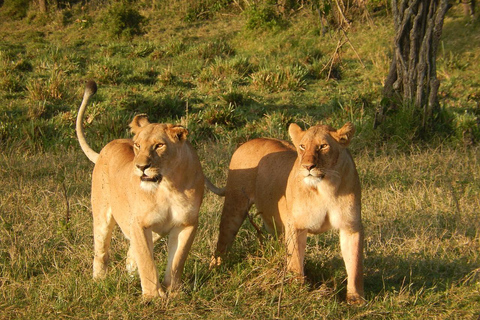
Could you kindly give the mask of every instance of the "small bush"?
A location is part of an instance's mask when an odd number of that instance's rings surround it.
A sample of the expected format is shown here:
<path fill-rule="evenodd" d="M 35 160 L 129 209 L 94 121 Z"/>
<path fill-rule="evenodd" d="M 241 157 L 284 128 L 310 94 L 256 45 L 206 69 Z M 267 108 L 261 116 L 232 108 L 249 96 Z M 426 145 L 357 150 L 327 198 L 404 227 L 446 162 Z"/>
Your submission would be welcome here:
<path fill-rule="evenodd" d="M 459 114 L 455 114 L 454 126 L 456 138 L 464 143 L 464 145 L 472 145 L 480 140 L 480 117 L 472 112 L 466 111 Z"/>
<path fill-rule="evenodd" d="M 223 9 L 227 8 L 232 1 L 230 0 L 196 0 L 192 1 L 187 1 L 187 6 L 184 20 L 187 22 L 191 22 L 210 19 L 215 13 Z"/>
<path fill-rule="evenodd" d="M 28 0 L 5 0 L 3 5 L 2 8 L 3 14 L 1 14 L 5 17 L 9 17 L 13 19 L 17 19 L 17 20 L 25 18 L 27 15 L 30 1 Z"/>
<path fill-rule="evenodd" d="M 246 28 L 250 30 L 265 29 L 277 30 L 285 27 L 287 23 L 277 12 L 275 8 L 275 3 L 271 4 L 267 2 L 267 3 L 260 5 L 261 6 L 254 5 L 249 8 L 249 10 L 245 11 L 247 16 Z"/>
<path fill-rule="evenodd" d="M 140 14 L 138 10 L 133 7 L 133 5 L 123 2 L 114 3 L 109 9 L 103 21 L 105 27 L 108 33 L 113 36 L 131 38 L 137 35 L 140 35 L 144 33 L 144 27 L 147 21 L 145 17 Z"/>

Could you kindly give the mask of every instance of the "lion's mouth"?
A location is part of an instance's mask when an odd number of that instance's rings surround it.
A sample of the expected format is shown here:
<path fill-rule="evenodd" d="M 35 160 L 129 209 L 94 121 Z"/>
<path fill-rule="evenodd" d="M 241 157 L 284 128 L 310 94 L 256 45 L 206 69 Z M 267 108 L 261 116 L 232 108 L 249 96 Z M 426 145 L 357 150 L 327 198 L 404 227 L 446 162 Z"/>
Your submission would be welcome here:
<path fill-rule="evenodd" d="M 325 173 L 316 171 L 307 171 L 304 176 L 306 177 L 304 178 L 314 178 L 323 179 L 325 177 Z"/>
<path fill-rule="evenodd" d="M 160 182 L 162 179 L 162 175 L 158 175 L 151 177 L 144 174 L 141 177 L 141 181 L 146 182 Z"/>

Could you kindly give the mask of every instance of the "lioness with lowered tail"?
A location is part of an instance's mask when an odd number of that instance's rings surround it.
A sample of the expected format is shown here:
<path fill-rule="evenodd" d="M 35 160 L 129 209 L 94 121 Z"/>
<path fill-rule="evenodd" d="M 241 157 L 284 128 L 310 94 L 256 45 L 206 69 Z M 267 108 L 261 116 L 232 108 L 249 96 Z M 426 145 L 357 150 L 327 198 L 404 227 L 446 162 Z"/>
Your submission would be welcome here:
<path fill-rule="evenodd" d="M 88 81 L 78 115 L 76 126 L 78 140 L 83 151 L 95 165 L 92 177 L 91 197 L 94 225 L 94 250 L 93 273 L 94 278 L 101 278 L 105 276 L 109 254 L 109 247 L 115 222 L 119 225 L 123 233 L 130 241 L 130 247 L 127 254 L 127 270 L 132 272 L 138 269 L 144 298 L 165 296 L 165 290 L 169 291 L 179 286 L 185 262 L 195 236 L 198 222 L 198 214 L 204 191 L 204 183 L 215 191 L 215 187 L 204 177 L 200 162 L 194 149 L 187 140 L 187 130 L 179 125 L 150 123 L 145 115 L 136 115 L 130 125 L 131 131 L 134 135 L 133 139 L 121 139 L 113 140 L 104 147 L 99 154 L 92 150 L 86 141 L 82 123 L 88 101 L 97 89 L 96 82 Z M 162 287 L 159 282 L 157 271 L 153 256 L 153 243 L 161 235 L 168 235 L 168 260 Z"/>
<path fill-rule="evenodd" d="M 314 126 L 305 131 L 295 124 L 289 125 L 289 133 L 294 146 L 287 142 L 273 139 L 257 139 L 249 141 L 238 148 L 233 155 L 230 163 L 225 192 L 225 199 L 221 219 L 219 236 L 215 255 L 212 261 L 212 266 L 220 264 L 221 258 L 233 242 L 236 235 L 250 208 L 254 203 L 263 220 L 267 231 L 284 233 L 288 256 L 287 261 L 287 268 L 304 278 L 303 268 L 306 243 L 308 233 L 316 234 L 324 232 L 332 228 L 339 229 L 341 249 L 347 273 L 347 302 L 354 304 L 363 303 L 363 229 L 361 221 L 361 192 L 359 179 L 354 162 L 347 148 L 355 131 L 353 124 L 349 123 L 337 130 L 329 126 L 322 125 Z"/>

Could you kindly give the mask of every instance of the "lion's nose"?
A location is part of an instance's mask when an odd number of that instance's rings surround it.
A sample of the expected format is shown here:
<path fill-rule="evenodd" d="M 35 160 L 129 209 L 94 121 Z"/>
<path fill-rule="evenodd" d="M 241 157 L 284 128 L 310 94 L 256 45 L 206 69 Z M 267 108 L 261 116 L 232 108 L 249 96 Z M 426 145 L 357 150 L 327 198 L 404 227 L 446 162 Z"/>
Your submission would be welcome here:
<path fill-rule="evenodd" d="M 142 164 L 136 164 L 136 167 L 143 172 L 151 166 L 150 164 L 140 165 Z"/>
<path fill-rule="evenodd" d="M 305 169 L 309 171 L 314 168 L 316 167 L 316 165 L 312 163 L 307 163 L 309 164 L 304 164 L 302 165 Z"/>

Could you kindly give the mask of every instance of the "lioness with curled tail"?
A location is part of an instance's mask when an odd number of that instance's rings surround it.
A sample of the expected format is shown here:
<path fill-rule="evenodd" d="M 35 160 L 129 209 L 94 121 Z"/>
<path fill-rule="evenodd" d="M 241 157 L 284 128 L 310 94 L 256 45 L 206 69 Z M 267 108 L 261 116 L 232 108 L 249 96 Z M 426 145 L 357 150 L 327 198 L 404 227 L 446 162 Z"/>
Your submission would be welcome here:
<path fill-rule="evenodd" d="M 252 204 L 255 204 L 268 232 L 282 232 L 288 249 L 287 268 L 304 278 L 303 268 L 307 234 L 318 234 L 333 228 L 340 230 L 340 245 L 348 277 L 347 284 L 347 301 L 354 304 L 363 303 L 363 229 L 361 221 L 361 192 L 359 179 L 354 162 L 347 148 L 354 133 L 354 124 L 348 123 L 336 131 L 333 127 L 322 125 L 314 126 L 305 131 L 295 124 L 290 124 L 289 133 L 294 145 L 287 142 L 273 139 L 255 139 L 244 144 L 236 150 L 230 162 L 216 253 L 212 261 L 212 266 L 221 264 L 221 258 L 231 245 Z"/>
<path fill-rule="evenodd" d="M 133 139 L 121 139 L 113 140 L 104 147 L 99 154 L 90 148 L 85 139 L 82 125 L 85 110 L 90 97 L 98 90 L 94 81 L 88 81 L 77 119 L 77 136 L 82 150 L 95 165 L 93 170 L 91 196 L 94 225 L 94 250 L 93 273 L 94 278 L 103 278 L 106 273 L 112 231 L 116 222 L 126 237 L 130 240 L 130 247 L 127 254 L 127 269 L 131 272 L 138 270 L 144 297 L 165 296 L 165 293 L 179 286 L 183 268 L 197 229 L 199 208 L 202 202 L 205 181 L 200 162 L 194 149 L 187 140 L 187 130 L 179 125 L 150 123 L 145 115 L 136 115 L 130 125 L 131 131 L 134 135 Z M 160 284 L 153 256 L 153 245 L 155 238 L 168 234 L 168 258 L 163 285 Z"/>

